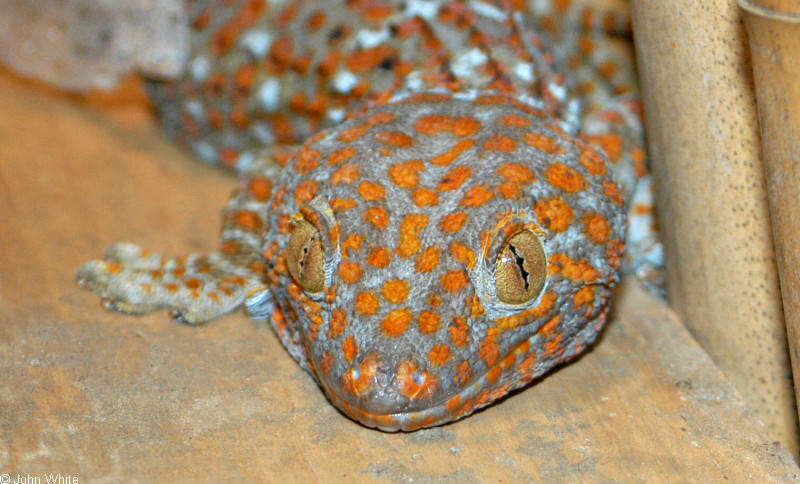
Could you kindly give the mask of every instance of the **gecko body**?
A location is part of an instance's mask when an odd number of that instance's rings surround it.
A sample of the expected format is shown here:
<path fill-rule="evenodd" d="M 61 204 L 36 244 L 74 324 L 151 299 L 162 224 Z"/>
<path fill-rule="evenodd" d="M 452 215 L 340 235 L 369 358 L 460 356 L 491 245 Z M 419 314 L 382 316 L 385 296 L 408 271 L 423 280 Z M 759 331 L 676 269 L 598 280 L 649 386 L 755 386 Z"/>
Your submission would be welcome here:
<path fill-rule="evenodd" d="M 193 10 L 197 50 L 184 81 L 152 89 L 167 130 L 208 161 L 235 167 L 244 175 L 224 212 L 220 251 L 173 259 L 147 253 L 130 243 L 111 246 L 104 260 L 87 263 L 78 273 L 78 282 L 99 294 L 110 308 L 135 314 L 166 307 L 186 323 L 202 323 L 244 305 L 253 319 L 269 319 L 284 346 L 342 412 L 365 425 L 388 430 L 412 430 L 458 419 L 531 381 L 559 363 L 575 357 L 597 338 L 609 311 L 608 301 L 623 261 L 628 196 L 643 173 L 639 111 L 627 77 L 611 71 L 597 77 L 600 64 L 589 35 L 539 35 L 525 7 L 509 3 L 411 1 L 407 2 L 284 2 L 277 4 L 251 0 L 225 5 L 196 1 Z M 547 50 L 556 38 L 574 46 L 573 55 L 553 55 Z M 558 70 L 572 62 L 573 79 Z M 603 81 L 590 87 L 584 82 L 593 75 Z"/>

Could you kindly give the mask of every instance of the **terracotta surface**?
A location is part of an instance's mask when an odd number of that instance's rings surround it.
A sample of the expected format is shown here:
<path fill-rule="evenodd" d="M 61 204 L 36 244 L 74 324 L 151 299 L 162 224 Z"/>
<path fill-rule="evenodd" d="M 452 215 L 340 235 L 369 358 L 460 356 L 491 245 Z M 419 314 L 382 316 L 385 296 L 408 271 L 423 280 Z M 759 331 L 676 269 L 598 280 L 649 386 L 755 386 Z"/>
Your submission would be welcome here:
<path fill-rule="evenodd" d="M 632 5 L 635 45 L 647 120 L 646 128 L 662 236 L 666 257 L 667 281 L 670 303 L 705 349 L 768 427 L 771 433 L 797 455 L 798 431 L 791 372 L 762 163 L 757 114 L 745 33 L 735 0 L 661 2 L 656 0 L 634 0 Z"/>
<path fill-rule="evenodd" d="M 747 29 L 754 74 L 771 219 L 776 251 L 796 393 L 800 392 L 800 217 L 800 107 L 800 62 L 800 0 L 768 0 L 748 2 L 739 0 Z"/>
<path fill-rule="evenodd" d="M 580 481 L 672 482 L 769 481 L 800 480 L 800 472 L 787 452 L 772 440 L 673 314 L 629 280 L 621 293 L 617 313 L 595 350 L 538 383 L 458 423 L 412 433 L 390 434 L 364 428 L 340 415 L 307 375 L 293 362 L 264 323 L 252 323 L 241 312 L 195 328 L 171 322 L 163 312 L 138 319 L 104 311 L 94 296 L 76 287 L 72 275 L 82 261 L 99 255 L 105 246 L 122 238 L 174 253 L 213 247 L 219 211 L 233 183 L 228 177 L 191 160 L 158 133 L 146 109 L 139 85 L 130 81 L 120 93 L 82 99 L 59 96 L 0 75 L 0 211 L 3 215 L 0 248 L 0 472 L 43 477 L 45 473 L 68 474 L 83 481 L 125 482 L 295 479 L 332 481 L 369 479 L 383 482 Z"/>

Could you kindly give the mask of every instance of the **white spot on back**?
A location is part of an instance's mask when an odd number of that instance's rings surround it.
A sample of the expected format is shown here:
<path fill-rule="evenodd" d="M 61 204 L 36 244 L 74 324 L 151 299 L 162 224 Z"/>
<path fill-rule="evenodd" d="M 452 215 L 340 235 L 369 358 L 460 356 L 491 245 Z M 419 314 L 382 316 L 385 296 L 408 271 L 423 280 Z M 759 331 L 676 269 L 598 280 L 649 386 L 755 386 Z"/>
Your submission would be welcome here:
<path fill-rule="evenodd" d="M 405 13 L 409 17 L 418 16 L 426 20 L 430 20 L 436 17 L 440 6 L 439 2 L 435 1 L 421 0 L 408 0 Z"/>
<path fill-rule="evenodd" d="M 388 30 L 385 29 L 381 31 L 362 30 L 357 33 L 356 40 L 361 46 L 361 47 L 366 49 L 374 47 L 390 39 L 390 35 Z"/>
<path fill-rule="evenodd" d="M 515 65 L 513 69 L 513 73 L 520 79 L 525 82 L 532 82 L 534 79 L 534 70 L 532 64 L 525 62 L 520 62 Z"/>
<path fill-rule="evenodd" d="M 329 120 L 335 123 L 339 123 L 343 121 L 345 117 L 345 109 L 329 109 L 326 114 Z"/>
<path fill-rule="evenodd" d="M 186 112 L 195 119 L 198 120 L 203 118 L 205 110 L 201 102 L 196 100 L 191 100 L 186 102 L 184 107 Z"/>
<path fill-rule="evenodd" d="M 359 79 L 351 72 L 346 70 L 341 70 L 336 74 L 332 80 L 333 84 L 333 88 L 338 92 L 344 94 L 349 93 L 351 89 L 355 86 Z"/>
<path fill-rule="evenodd" d="M 195 82 L 200 82 L 204 81 L 207 77 L 209 73 L 210 69 L 210 63 L 207 58 L 199 56 L 191 60 L 189 67 L 189 71 L 192 78 Z"/>
<path fill-rule="evenodd" d="M 267 111 L 275 111 L 278 107 L 280 88 L 280 84 L 276 78 L 270 78 L 265 81 L 262 84 L 259 88 L 257 93 L 257 97 L 261 106 Z"/>
<path fill-rule="evenodd" d="M 463 78 L 467 78 L 474 73 L 476 67 L 485 63 L 487 60 L 487 55 L 478 48 L 474 48 L 458 57 L 451 67 L 452 72 L 458 77 Z"/>
<path fill-rule="evenodd" d="M 269 32 L 249 30 L 240 38 L 240 45 L 248 51 L 255 57 L 259 58 L 264 56 L 272 43 L 272 37 Z"/>
<path fill-rule="evenodd" d="M 504 22 L 508 20 L 508 16 L 507 13 L 491 5 L 476 0 L 472 0 L 468 3 L 471 9 L 478 14 L 487 18 L 500 22 Z"/>

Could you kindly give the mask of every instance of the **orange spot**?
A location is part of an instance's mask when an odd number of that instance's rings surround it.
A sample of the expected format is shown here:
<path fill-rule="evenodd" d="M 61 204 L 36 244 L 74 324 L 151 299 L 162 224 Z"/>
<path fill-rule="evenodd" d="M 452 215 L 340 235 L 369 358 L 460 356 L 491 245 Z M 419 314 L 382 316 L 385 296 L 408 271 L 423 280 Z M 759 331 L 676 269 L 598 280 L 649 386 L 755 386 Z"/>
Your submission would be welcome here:
<path fill-rule="evenodd" d="M 382 44 L 377 46 L 366 49 L 355 50 L 349 54 L 346 60 L 347 67 L 356 74 L 361 74 L 366 73 L 377 66 L 386 59 L 396 57 L 397 53 L 395 49 L 385 44 Z"/>
<path fill-rule="evenodd" d="M 539 333 L 547 335 L 548 334 L 552 334 L 557 332 L 557 329 L 560 322 L 560 316 L 558 314 L 551 318 L 540 328 Z"/>
<path fill-rule="evenodd" d="M 298 151 L 296 155 L 295 168 L 301 174 L 306 174 L 318 166 L 321 156 L 320 151 L 306 147 L 308 146 L 302 146 Z"/>
<path fill-rule="evenodd" d="M 469 280 L 463 270 L 450 270 L 440 277 L 440 283 L 444 289 L 451 293 L 455 293 L 464 287 Z"/>
<path fill-rule="evenodd" d="M 461 402 L 461 397 L 458 393 L 448 400 L 446 404 L 446 408 L 448 413 L 454 413 L 459 406 Z"/>
<path fill-rule="evenodd" d="M 331 200 L 330 205 L 331 203 L 331 208 L 335 211 L 344 211 L 355 207 L 359 204 L 355 200 L 348 198 L 342 198 L 338 197 Z"/>
<path fill-rule="evenodd" d="M 345 283 L 350 284 L 356 282 L 359 278 L 362 272 L 362 268 L 358 263 L 351 261 L 342 261 L 339 265 L 338 271 L 340 277 Z"/>
<path fill-rule="evenodd" d="M 606 164 L 600 155 L 593 149 L 586 147 L 581 154 L 579 160 L 581 164 L 590 174 L 597 175 L 603 175 L 606 171 Z"/>
<path fill-rule="evenodd" d="M 503 359 L 500 366 L 502 369 L 506 369 L 513 368 L 517 357 L 516 352 L 511 352 L 504 358 Z"/>
<path fill-rule="evenodd" d="M 437 191 L 448 191 L 455 190 L 461 186 L 471 174 L 472 172 L 471 168 L 463 165 L 454 167 L 444 175 L 437 187 Z"/>
<path fill-rule="evenodd" d="M 532 171 L 524 165 L 520 163 L 504 163 L 498 167 L 497 174 L 509 181 L 519 184 L 525 184 L 530 183 L 534 179 Z"/>
<path fill-rule="evenodd" d="M 239 226 L 239 227 L 251 230 L 257 230 L 261 225 L 260 217 L 255 213 L 249 211 L 241 210 L 235 213 L 233 217 L 235 225 Z"/>
<path fill-rule="evenodd" d="M 614 203 L 621 206 L 623 202 L 623 198 L 618 186 L 613 182 L 609 180 L 603 180 L 603 186 L 605 195 Z"/>
<path fill-rule="evenodd" d="M 356 154 L 356 150 L 351 146 L 347 146 L 331 153 L 326 162 L 331 165 L 336 165 L 348 160 Z"/>
<path fill-rule="evenodd" d="M 415 204 L 419 207 L 432 206 L 438 204 L 438 197 L 437 193 L 431 190 L 424 188 L 417 188 L 412 194 L 412 199 Z"/>
<path fill-rule="evenodd" d="M 456 368 L 456 374 L 454 379 L 456 383 L 462 386 L 466 385 L 469 381 L 471 377 L 471 369 L 469 363 L 465 360 L 460 363 Z"/>
<path fill-rule="evenodd" d="M 450 359 L 451 355 L 449 346 L 445 344 L 438 344 L 433 346 L 428 355 L 428 358 L 432 366 L 436 367 L 444 364 Z"/>
<path fill-rule="evenodd" d="M 553 163 L 546 169 L 545 176 L 549 183 L 564 190 L 569 193 L 572 193 L 584 189 L 586 184 L 580 173 L 573 169 L 562 163 Z"/>
<path fill-rule="evenodd" d="M 497 331 L 506 331 L 528 323 L 533 319 L 542 317 L 552 312 L 554 304 L 557 299 L 557 295 L 552 292 L 546 292 L 542 297 L 539 303 L 536 307 L 527 309 L 512 315 L 495 319 Z"/>
<path fill-rule="evenodd" d="M 201 285 L 201 281 L 195 278 L 189 278 L 184 281 L 184 284 L 187 288 L 192 289 L 199 289 Z"/>
<path fill-rule="evenodd" d="M 449 132 L 456 136 L 463 137 L 477 134 L 481 126 L 480 122 L 473 118 L 465 116 L 459 117 L 453 117 L 437 114 L 424 115 L 417 119 L 416 126 L 416 130 L 423 134 L 430 135 L 435 135 L 444 132 Z"/>
<path fill-rule="evenodd" d="M 502 135 L 498 135 L 486 139 L 483 145 L 484 150 L 499 151 L 505 152 L 507 153 L 513 151 L 515 147 L 515 143 L 513 139 L 507 136 Z"/>
<path fill-rule="evenodd" d="M 619 269 L 621 265 L 621 261 L 624 250 L 625 244 L 618 240 L 612 240 L 608 245 L 606 252 L 606 258 L 610 266 L 615 269 Z"/>
<path fill-rule="evenodd" d="M 561 346 L 562 340 L 562 334 L 556 333 L 551 340 L 546 342 L 544 346 L 544 355 L 550 358 L 564 350 Z"/>
<path fill-rule="evenodd" d="M 491 334 L 487 334 L 486 338 L 481 344 L 478 351 L 479 358 L 485 362 L 489 366 L 494 365 L 499 358 L 499 347 L 495 341 L 495 334 L 489 333 Z M 489 328 L 489 331 L 496 331 L 496 329 Z"/>
<path fill-rule="evenodd" d="M 362 136 L 366 132 L 369 127 L 365 125 L 355 125 L 347 128 L 343 130 L 339 133 L 339 139 L 346 143 L 350 143 L 356 140 Z"/>
<path fill-rule="evenodd" d="M 552 138 L 531 130 L 523 135 L 526 142 L 531 146 L 546 153 L 551 154 L 561 153 L 563 150 L 556 140 Z"/>
<path fill-rule="evenodd" d="M 531 125 L 531 121 L 529 119 L 519 115 L 513 114 L 503 116 L 499 121 L 502 124 L 506 126 L 518 128 L 522 129 L 527 128 Z"/>
<path fill-rule="evenodd" d="M 399 364 L 396 371 L 396 377 L 398 392 L 402 395 L 412 400 L 417 399 L 422 396 L 430 399 L 435 391 L 437 384 L 436 376 L 425 370 L 418 372 L 418 365 L 411 361 L 404 361 Z"/>
<path fill-rule="evenodd" d="M 326 23 L 326 17 L 325 13 L 319 10 L 316 10 L 309 15 L 306 22 L 307 29 L 310 31 L 314 31 L 318 29 Z"/>
<path fill-rule="evenodd" d="M 465 245 L 457 241 L 453 241 L 450 245 L 450 250 L 455 260 L 467 266 L 468 269 L 471 269 L 475 266 L 476 258 L 472 250 L 471 250 Z"/>
<path fill-rule="evenodd" d="M 320 368 L 323 374 L 327 376 L 329 374 L 334 362 L 333 356 L 329 352 L 325 352 L 322 357 L 320 363 Z"/>
<path fill-rule="evenodd" d="M 342 253 L 345 257 L 349 257 L 349 249 L 358 250 L 363 240 L 363 236 L 356 234 L 349 234 L 342 243 L 341 248 Z"/>
<path fill-rule="evenodd" d="M 473 294 L 467 298 L 467 304 L 470 309 L 470 315 L 473 319 L 484 315 L 485 311 L 479 297 L 475 294 Z"/>
<path fill-rule="evenodd" d="M 594 301 L 595 297 L 595 286 L 585 286 L 581 288 L 574 294 L 573 299 L 574 306 L 576 307 L 588 304 Z"/>
<path fill-rule="evenodd" d="M 618 134 L 608 133 L 610 134 L 601 135 L 587 136 L 585 137 L 586 141 L 601 148 L 606 154 L 609 160 L 613 163 L 619 160 L 622 150 L 622 139 Z"/>
<path fill-rule="evenodd" d="M 355 308 L 356 313 L 365 316 L 374 315 L 378 310 L 380 305 L 378 298 L 372 291 L 368 292 L 361 292 L 356 295 Z"/>
<path fill-rule="evenodd" d="M 582 218 L 582 222 L 584 225 L 584 232 L 590 241 L 596 244 L 605 244 L 608 240 L 611 230 L 608 220 L 602 214 L 587 214 Z"/>
<path fill-rule="evenodd" d="M 376 139 L 388 145 L 396 147 L 408 147 L 414 144 L 413 138 L 399 131 L 385 131 L 375 134 Z"/>
<path fill-rule="evenodd" d="M 497 187 L 497 191 L 501 193 L 505 199 L 515 199 L 519 197 L 523 185 L 528 184 L 534 179 L 532 171 L 522 164 L 518 163 L 503 163 L 497 170 L 498 174 L 507 180 Z"/>
<path fill-rule="evenodd" d="M 412 318 L 411 312 L 406 308 L 392 310 L 392 311 L 383 319 L 380 326 L 383 334 L 389 337 L 395 337 L 399 336 L 405 332 Z"/>
<path fill-rule="evenodd" d="M 373 384 L 379 365 L 379 361 L 375 355 L 369 354 L 359 366 L 357 374 L 358 378 L 353 378 L 354 371 L 346 371 L 342 378 L 342 388 L 354 395 L 358 396 L 366 392 Z"/>
<path fill-rule="evenodd" d="M 364 120 L 365 124 L 369 126 L 375 126 L 375 125 L 388 123 L 394 120 L 397 116 L 393 113 L 387 112 L 380 112 L 367 116 Z"/>
<path fill-rule="evenodd" d="M 398 279 L 392 279 L 384 283 L 382 287 L 382 293 L 385 299 L 392 303 L 397 304 L 404 302 L 407 298 L 409 291 L 409 286 L 405 281 Z"/>
<path fill-rule="evenodd" d="M 318 188 L 317 182 L 313 180 L 302 180 L 297 186 L 294 193 L 295 199 L 296 204 L 302 204 L 310 202 L 313 199 L 317 192 Z"/>
<path fill-rule="evenodd" d="M 574 216 L 571 207 L 559 197 L 558 198 L 544 199 L 537 202 L 534 209 L 542 225 L 554 233 L 558 233 L 567 229 L 572 221 Z"/>
<path fill-rule="evenodd" d="M 486 379 L 487 383 L 494 383 L 499 377 L 501 373 L 501 368 L 498 366 L 493 366 L 486 374 Z"/>
<path fill-rule="evenodd" d="M 330 320 L 329 324 L 328 337 L 331 338 L 336 338 L 343 332 L 347 325 L 345 313 L 342 309 L 337 308 L 332 311 Z"/>
<path fill-rule="evenodd" d="M 396 252 L 402 257 L 406 258 L 417 253 L 421 247 L 421 242 L 419 238 L 419 233 L 428 225 L 428 216 L 421 214 L 406 214 L 400 226 L 400 230 Z"/>
<path fill-rule="evenodd" d="M 588 283 L 596 281 L 599 276 L 598 271 L 591 266 L 587 261 L 583 260 L 575 261 L 565 254 L 553 254 L 548 261 L 548 269 L 549 273 L 560 273 L 565 277 L 577 280 L 582 280 Z"/>
<path fill-rule="evenodd" d="M 272 192 L 272 185 L 271 181 L 265 178 L 258 177 L 250 180 L 248 188 L 250 192 L 256 200 L 263 202 L 268 200 L 271 196 Z"/>
<path fill-rule="evenodd" d="M 385 188 L 381 185 L 372 183 L 368 181 L 363 181 L 359 186 L 358 190 L 360 195 L 367 201 L 379 201 L 385 199 Z"/>
<path fill-rule="evenodd" d="M 440 220 L 439 227 L 441 231 L 452 233 L 458 231 L 462 227 L 465 222 L 467 218 L 467 214 L 463 212 L 454 212 L 445 216 Z"/>
<path fill-rule="evenodd" d="M 344 341 L 342 347 L 342 352 L 347 362 L 352 362 L 356 354 L 358 349 L 353 336 L 348 336 Z"/>
<path fill-rule="evenodd" d="M 435 246 L 430 246 L 421 252 L 415 259 L 415 269 L 421 273 L 426 273 L 431 271 L 438 265 L 439 257 L 439 249 Z"/>
<path fill-rule="evenodd" d="M 391 255 L 389 250 L 383 247 L 378 246 L 372 249 L 367 257 L 367 263 L 375 267 L 382 268 L 386 267 L 390 263 Z"/>
<path fill-rule="evenodd" d="M 641 177 L 645 175 L 647 170 L 645 162 L 645 154 L 643 150 L 639 148 L 636 148 L 631 151 L 631 156 L 634 162 L 634 169 L 636 173 L 637 177 Z"/>
<path fill-rule="evenodd" d="M 370 207 L 363 212 L 362 217 L 365 222 L 370 224 L 379 229 L 383 230 L 388 226 L 389 222 L 389 217 L 386 211 L 383 207 Z"/>
<path fill-rule="evenodd" d="M 411 160 L 406 162 L 395 164 L 390 167 L 388 171 L 390 178 L 394 184 L 401 187 L 410 189 L 415 187 L 418 183 L 419 180 L 417 172 L 424 168 L 424 164 L 419 160 Z"/>
<path fill-rule="evenodd" d="M 441 303 L 441 299 L 440 297 L 437 293 L 433 292 L 429 294 L 429 295 L 426 299 L 427 304 L 432 307 L 438 307 Z"/>
<path fill-rule="evenodd" d="M 603 77 L 607 79 L 611 78 L 616 74 L 618 70 L 618 66 L 611 60 L 607 60 L 598 64 L 597 69 L 598 73 Z"/>
<path fill-rule="evenodd" d="M 464 152 L 472 147 L 475 143 L 475 141 L 471 139 L 467 139 L 458 142 L 449 150 L 433 157 L 430 160 L 432 164 L 442 166 L 448 165 Z"/>
<path fill-rule="evenodd" d="M 494 193 L 484 185 L 480 184 L 474 186 L 467 191 L 460 203 L 462 206 L 471 207 L 481 206 L 493 198 Z"/>
<path fill-rule="evenodd" d="M 238 159 L 239 153 L 235 150 L 227 148 L 221 148 L 219 154 L 220 162 L 225 166 L 229 167 L 233 167 L 236 163 Z M 214 126 L 218 129 L 220 127 Z"/>
<path fill-rule="evenodd" d="M 420 332 L 424 334 L 429 334 L 437 331 L 439 327 L 440 321 L 440 317 L 435 312 L 424 310 L 419 314 L 418 319 L 418 327 Z"/>
<path fill-rule="evenodd" d="M 337 185 L 341 183 L 350 184 L 359 179 L 359 165 L 355 164 L 346 164 L 337 170 L 331 173 L 330 180 L 332 184 Z"/>

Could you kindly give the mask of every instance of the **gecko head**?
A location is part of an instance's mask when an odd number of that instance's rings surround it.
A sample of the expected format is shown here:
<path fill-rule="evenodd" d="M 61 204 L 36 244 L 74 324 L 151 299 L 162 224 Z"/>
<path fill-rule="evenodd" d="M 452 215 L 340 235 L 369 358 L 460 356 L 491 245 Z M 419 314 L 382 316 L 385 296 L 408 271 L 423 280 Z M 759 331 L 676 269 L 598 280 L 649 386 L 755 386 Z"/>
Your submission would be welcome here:
<path fill-rule="evenodd" d="M 264 252 L 270 266 L 267 283 L 280 311 L 272 321 L 287 348 L 315 376 L 329 398 L 342 412 L 366 425 L 389 430 L 410 430 L 456 419 L 531 381 L 558 363 L 580 353 L 594 339 L 605 320 L 610 287 L 617 281 L 626 218 L 622 199 L 603 158 L 590 147 L 566 134 L 546 115 L 501 95 L 462 99 L 428 93 L 385 105 L 307 140 L 283 172 L 273 199 Z"/>

